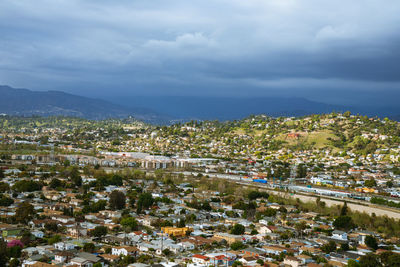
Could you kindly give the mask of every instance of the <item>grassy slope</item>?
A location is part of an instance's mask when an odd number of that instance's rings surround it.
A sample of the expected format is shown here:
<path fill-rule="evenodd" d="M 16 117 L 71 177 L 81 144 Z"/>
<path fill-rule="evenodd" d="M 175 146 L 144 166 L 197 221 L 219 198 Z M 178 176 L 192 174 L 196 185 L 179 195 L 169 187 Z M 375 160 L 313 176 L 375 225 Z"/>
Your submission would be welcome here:
<path fill-rule="evenodd" d="M 313 148 L 316 148 L 331 147 L 330 140 L 329 142 L 328 138 L 336 139 L 337 138 L 331 131 L 327 130 L 322 130 L 324 131 L 318 131 L 309 133 L 305 132 L 299 132 L 302 136 L 298 139 L 292 138 L 288 138 L 286 134 L 281 133 L 283 134 L 278 135 L 275 139 L 287 142 L 287 146 L 292 146 L 303 143 L 307 145 L 309 145 L 314 144 Z"/>

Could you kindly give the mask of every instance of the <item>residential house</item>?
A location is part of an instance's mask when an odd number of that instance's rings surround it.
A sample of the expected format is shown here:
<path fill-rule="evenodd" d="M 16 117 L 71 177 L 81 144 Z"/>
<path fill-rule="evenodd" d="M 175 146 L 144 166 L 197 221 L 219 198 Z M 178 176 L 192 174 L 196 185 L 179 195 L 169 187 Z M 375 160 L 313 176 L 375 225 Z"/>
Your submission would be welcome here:
<path fill-rule="evenodd" d="M 57 242 L 59 243 L 55 243 L 54 246 L 57 249 L 61 251 L 70 250 L 74 249 L 75 247 L 75 245 L 71 243 L 67 242 Z"/>
<path fill-rule="evenodd" d="M 27 261 L 22 263 L 22 267 L 54 267 L 54 265 L 38 261 Z"/>
<path fill-rule="evenodd" d="M 287 248 L 279 246 L 271 245 L 266 245 L 268 246 L 263 246 L 263 248 L 267 254 L 271 254 L 278 255 L 283 252 L 283 253 L 287 253 Z"/>
<path fill-rule="evenodd" d="M 296 257 L 296 258 L 300 260 L 301 260 L 303 265 L 306 264 L 313 262 L 312 256 L 311 258 L 310 256 L 303 254 L 301 254 Z"/>
<path fill-rule="evenodd" d="M 74 238 L 77 238 L 87 236 L 87 229 L 79 226 L 75 227 L 69 228 L 67 230 L 68 235 Z"/>
<path fill-rule="evenodd" d="M 337 239 L 343 240 L 347 240 L 347 233 L 343 231 L 338 230 L 334 230 L 332 233 L 332 238 Z"/>
<path fill-rule="evenodd" d="M 64 263 L 68 263 L 74 256 L 74 254 L 70 252 L 66 251 L 62 251 L 60 252 L 55 254 L 55 260 L 54 258 L 53 263 L 57 264 Z"/>
<path fill-rule="evenodd" d="M 179 228 L 173 227 L 162 227 L 161 229 L 162 233 L 167 235 L 170 236 L 180 237 L 184 236 L 189 232 L 194 230 L 188 227 L 183 227 Z"/>
<path fill-rule="evenodd" d="M 195 245 L 193 243 L 189 242 L 181 242 L 176 245 L 178 245 L 182 247 L 184 249 L 182 250 L 188 251 L 186 250 L 191 250 L 195 249 Z"/>
<path fill-rule="evenodd" d="M 43 238 L 44 237 L 44 233 L 42 231 L 36 230 L 34 231 L 32 231 L 31 234 L 37 238 Z"/>
<path fill-rule="evenodd" d="M 301 260 L 295 257 L 291 256 L 287 256 L 284 260 L 283 262 L 286 266 L 287 265 L 294 267 L 298 267 L 302 265 L 303 264 Z"/>
<path fill-rule="evenodd" d="M 250 247 L 242 250 L 241 249 L 241 253 L 243 253 L 243 256 L 246 257 L 260 257 L 262 255 L 266 254 L 265 251 L 257 248 Z"/>
<path fill-rule="evenodd" d="M 93 254 L 84 252 L 81 252 L 77 254 L 75 258 L 71 259 L 70 264 L 73 265 L 75 264 L 76 265 L 79 267 L 92 267 L 93 265 L 94 264 L 99 262 L 100 263 L 103 265 L 103 260 L 99 257 Z"/>
<path fill-rule="evenodd" d="M 206 256 L 198 254 L 194 254 L 196 255 L 193 255 L 191 259 L 192 259 L 193 263 L 200 264 L 204 266 L 210 265 L 210 258 Z"/>
<path fill-rule="evenodd" d="M 238 241 L 242 241 L 242 237 L 237 235 L 234 235 L 226 233 L 215 233 L 213 237 L 213 239 L 217 240 L 218 241 L 224 240 L 229 244 L 231 244 Z"/>
<path fill-rule="evenodd" d="M 139 251 L 137 247 L 129 246 L 120 246 L 116 247 L 113 247 L 112 249 L 112 253 L 110 254 L 119 256 L 121 255 L 128 256 L 128 255 L 136 257 L 138 255 L 138 251 Z"/>

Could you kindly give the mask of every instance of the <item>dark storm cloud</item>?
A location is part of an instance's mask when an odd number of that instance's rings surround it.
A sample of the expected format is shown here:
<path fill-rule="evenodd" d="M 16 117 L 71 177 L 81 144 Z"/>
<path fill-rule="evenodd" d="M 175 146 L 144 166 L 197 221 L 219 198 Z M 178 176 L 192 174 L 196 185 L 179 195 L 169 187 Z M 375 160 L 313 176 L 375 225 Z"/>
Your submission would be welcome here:
<path fill-rule="evenodd" d="M 96 0 L 2 0 L 0 4 L 0 83 L 36 89 L 62 89 L 81 94 L 130 94 L 197 95 L 201 94 L 238 95 L 254 94 L 265 95 L 283 92 L 294 94 L 324 95 L 327 90 L 343 90 L 368 93 L 398 92 L 400 81 L 400 15 L 400 2 L 396 0 L 381 1 L 377 0 L 332 1 L 314 0 L 211 0 L 207 1 L 165 0 L 114 1 Z"/>

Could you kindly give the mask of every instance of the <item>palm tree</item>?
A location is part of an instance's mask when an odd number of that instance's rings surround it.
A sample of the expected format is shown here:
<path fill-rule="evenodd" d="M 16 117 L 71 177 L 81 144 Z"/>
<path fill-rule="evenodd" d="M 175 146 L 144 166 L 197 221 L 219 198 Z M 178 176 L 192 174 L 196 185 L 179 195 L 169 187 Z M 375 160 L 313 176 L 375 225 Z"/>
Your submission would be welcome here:
<path fill-rule="evenodd" d="M 295 228 L 296 229 L 298 233 L 300 233 L 302 239 L 303 230 L 304 231 L 307 227 L 307 225 L 305 221 L 300 221 L 302 222 L 296 223 Z"/>

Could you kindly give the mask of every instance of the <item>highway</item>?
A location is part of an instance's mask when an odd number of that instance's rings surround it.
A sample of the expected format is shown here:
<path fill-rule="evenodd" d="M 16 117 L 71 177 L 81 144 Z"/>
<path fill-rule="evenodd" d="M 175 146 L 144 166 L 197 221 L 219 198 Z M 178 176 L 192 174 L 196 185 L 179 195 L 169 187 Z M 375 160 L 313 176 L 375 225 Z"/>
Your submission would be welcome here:
<path fill-rule="evenodd" d="M 318 196 L 328 206 L 342 205 L 346 200 L 348 208 L 352 210 L 361 212 L 365 212 L 370 215 L 374 214 L 378 216 L 387 216 L 395 219 L 400 220 L 400 210 L 394 208 L 372 204 L 370 202 L 348 198 L 342 198 L 331 196 L 326 196 L 313 193 L 297 192 L 293 193 L 284 191 L 280 191 L 272 188 L 268 186 L 250 181 L 245 181 L 238 175 L 223 174 L 209 173 L 201 173 L 202 175 L 206 175 L 212 178 L 226 179 L 235 181 L 237 183 L 247 187 L 251 187 L 264 190 L 271 194 L 279 195 L 285 198 L 298 198 L 304 202 L 315 202 Z M 178 172 L 188 176 L 192 175 L 197 176 L 199 172 Z"/>

